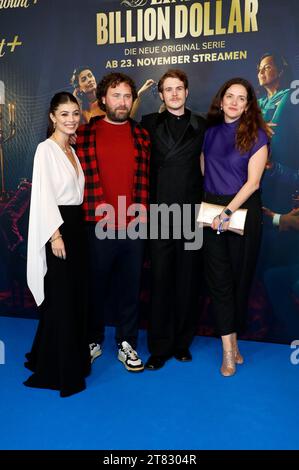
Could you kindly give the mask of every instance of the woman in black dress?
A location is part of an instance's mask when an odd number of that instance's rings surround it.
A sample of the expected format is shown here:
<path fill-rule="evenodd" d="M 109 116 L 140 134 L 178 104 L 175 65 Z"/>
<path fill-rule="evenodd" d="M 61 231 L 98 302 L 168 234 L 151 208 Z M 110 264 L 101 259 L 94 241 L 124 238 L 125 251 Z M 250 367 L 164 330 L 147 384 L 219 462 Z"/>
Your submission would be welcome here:
<path fill-rule="evenodd" d="M 90 369 L 89 349 L 86 334 L 87 313 L 86 309 L 85 266 L 85 247 L 81 206 L 83 201 L 84 175 L 77 156 L 69 144 L 69 138 L 77 129 L 80 119 L 80 112 L 78 102 L 72 94 L 62 91 L 53 97 L 50 104 L 48 138 L 38 145 L 34 159 L 31 201 L 29 223 L 27 267 L 27 275 L 28 285 L 39 307 L 40 319 L 31 352 L 26 355 L 28 362 L 24 365 L 33 372 L 24 385 L 32 387 L 58 390 L 63 398 L 85 389 L 85 378 Z"/>

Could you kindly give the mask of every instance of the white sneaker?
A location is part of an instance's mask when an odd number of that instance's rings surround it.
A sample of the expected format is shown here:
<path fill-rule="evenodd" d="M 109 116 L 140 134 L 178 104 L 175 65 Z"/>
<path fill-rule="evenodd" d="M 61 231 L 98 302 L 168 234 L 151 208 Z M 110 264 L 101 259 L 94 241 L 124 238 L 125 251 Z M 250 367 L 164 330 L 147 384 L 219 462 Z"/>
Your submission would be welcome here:
<path fill-rule="evenodd" d="M 91 364 L 92 364 L 94 360 L 98 357 L 102 355 L 102 349 L 100 344 L 96 343 L 92 343 L 90 344 L 89 345 L 90 352 Z"/>
<path fill-rule="evenodd" d="M 141 360 L 138 356 L 137 352 L 132 348 L 130 344 L 125 341 L 123 341 L 120 348 L 118 352 L 118 359 L 124 364 L 125 368 L 129 371 L 135 372 L 139 372 L 144 370 L 144 365 Z"/>

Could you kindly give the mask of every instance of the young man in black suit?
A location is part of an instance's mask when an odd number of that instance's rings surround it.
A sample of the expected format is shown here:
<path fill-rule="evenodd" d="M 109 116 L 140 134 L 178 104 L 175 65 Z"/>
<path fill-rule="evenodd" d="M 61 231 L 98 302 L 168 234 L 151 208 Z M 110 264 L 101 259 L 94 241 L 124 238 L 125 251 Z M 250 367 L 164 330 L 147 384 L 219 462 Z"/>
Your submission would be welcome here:
<path fill-rule="evenodd" d="M 159 237 L 151 236 L 150 245 L 151 257 L 152 295 L 148 329 L 148 344 L 150 355 L 145 367 L 149 370 L 157 370 L 164 366 L 166 360 L 173 356 L 180 361 L 191 361 L 192 357 L 189 348 L 195 333 L 199 313 L 198 296 L 201 272 L 201 250 L 186 250 L 185 243 L 187 241 L 183 234 L 177 239 L 176 231 L 183 228 L 183 222 L 176 223 L 174 218 L 165 221 L 162 216 L 162 221 L 158 223 Z M 184 205 L 189 204 L 192 209 L 193 227 L 195 223 L 195 204 L 201 203 L 202 179 L 200 167 L 200 157 L 206 124 L 204 118 L 195 115 L 185 107 L 188 91 L 188 79 L 184 71 L 173 69 L 167 71 L 160 79 L 158 85 L 159 94 L 166 108 L 164 112 L 151 114 L 143 117 L 141 125 L 149 132 L 152 144 L 150 178 L 150 204 L 165 204 L 168 208 L 174 203 L 182 211 Z M 170 231 L 169 239 L 163 239 L 161 232 L 167 225 Z"/>

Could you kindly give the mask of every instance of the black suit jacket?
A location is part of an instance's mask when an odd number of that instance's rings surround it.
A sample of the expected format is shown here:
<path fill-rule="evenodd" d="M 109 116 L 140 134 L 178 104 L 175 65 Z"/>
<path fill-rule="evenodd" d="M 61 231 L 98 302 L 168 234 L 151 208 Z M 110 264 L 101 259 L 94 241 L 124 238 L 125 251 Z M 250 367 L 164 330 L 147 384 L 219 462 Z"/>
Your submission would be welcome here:
<path fill-rule="evenodd" d="M 200 157 L 206 126 L 206 122 L 203 117 L 195 115 L 188 110 L 186 110 L 189 116 L 188 123 L 184 132 L 176 142 L 174 140 L 169 130 L 167 119 L 167 112 L 150 114 L 142 117 L 141 126 L 149 132 L 152 145 L 150 165 L 150 202 L 159 204 L 164 203 L 169 205 L 173 203 L 183 204 L 190 203 L 200 203 L 202 194 L 202 176 L 200 168 Z"/>

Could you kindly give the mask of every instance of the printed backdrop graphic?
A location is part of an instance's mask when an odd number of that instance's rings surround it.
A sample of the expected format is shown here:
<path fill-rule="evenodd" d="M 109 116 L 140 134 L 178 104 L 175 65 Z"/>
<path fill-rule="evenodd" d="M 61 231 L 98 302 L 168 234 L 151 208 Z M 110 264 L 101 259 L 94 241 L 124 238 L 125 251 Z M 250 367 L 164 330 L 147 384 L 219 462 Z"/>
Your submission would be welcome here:
<path fill-rule="evenodd" d="M 205 114 L 216 91 L 225 80 L 235 76 L 245 77 L 254 84 L 265 119 L 276 124 L 271 144 L 271 160 L 263 180 L 263 203 L 265 208 L 263 243 L 250 303 L 247 338 L 286 342 L 299 337 L 299 169 L 298 160 L 299 138 L 298 126 L 299 103 L 299 6 L 296 0 L 214 0 L 207 1 L 170 0 L 0 0 L 0 169 L 1 173 L 0 204 L 0 314 L 33 317 L 38 314 L 26 283 L 26 248 L 31 180 L 33 159 L 37 144 L 46 137 L 48 103 L 55 92 L 66 90 L 73 92 L 79 100 L 82 108 L 82 120 L 86 121 L 97 112 L 97 104 L 94 100 L 94 90 L 84 88 L 74 71 L 82 66 L 98 80 L 106 73 L 119 70 L 133 76 L 139 90 L 148 79 L 156 81 L 169 68 L 181 68 L 189 75 L 188 107 L 197 113 Z M 261 78 L 264 66 L 260 59 L 266 53 L 272 57 L 279 72 L 279 90 L 269 98 Z M 161 103 L 155 83 L 142 94 L 135 117 L 138 121 L 142 115 L 159 110 Z M 208 297 L 202 299 L 199 334 L 213 334 Z M 149 294 L 146 281 L 141 298 L 145 317 Z"/>

